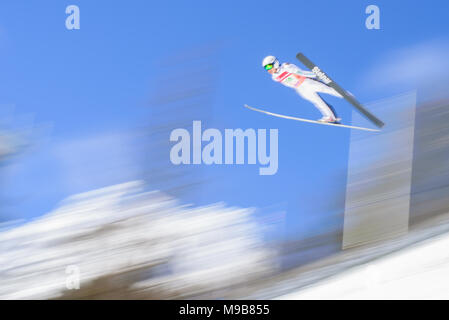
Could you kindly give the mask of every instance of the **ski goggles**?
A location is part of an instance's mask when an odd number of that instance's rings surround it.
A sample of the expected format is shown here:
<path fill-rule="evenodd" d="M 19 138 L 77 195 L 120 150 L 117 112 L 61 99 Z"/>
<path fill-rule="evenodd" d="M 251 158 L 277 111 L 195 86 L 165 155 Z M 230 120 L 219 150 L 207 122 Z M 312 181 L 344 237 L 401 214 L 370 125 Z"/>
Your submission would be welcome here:
<path fill-rule="evenodd" d="M 265 68 L 264 66 L 265 70 L 267 70 L 267 71 L 272 69 L 273 68 L 273 64 L 267 64 L 266 66 L 265 64 Z"/>

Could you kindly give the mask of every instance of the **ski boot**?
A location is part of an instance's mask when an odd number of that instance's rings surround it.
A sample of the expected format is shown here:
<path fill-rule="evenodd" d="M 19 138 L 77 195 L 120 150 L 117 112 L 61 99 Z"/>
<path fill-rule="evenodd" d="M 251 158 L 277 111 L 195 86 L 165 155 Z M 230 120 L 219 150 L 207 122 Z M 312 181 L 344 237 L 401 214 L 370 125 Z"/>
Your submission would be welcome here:
<path fill-rule="evenodd" d="M 318 122 L 331 123 L 336 124 L 340 124 L 341 118 L 332 117 L 328 116 L 323 116 L 321 119 L 317 120 Z"/>

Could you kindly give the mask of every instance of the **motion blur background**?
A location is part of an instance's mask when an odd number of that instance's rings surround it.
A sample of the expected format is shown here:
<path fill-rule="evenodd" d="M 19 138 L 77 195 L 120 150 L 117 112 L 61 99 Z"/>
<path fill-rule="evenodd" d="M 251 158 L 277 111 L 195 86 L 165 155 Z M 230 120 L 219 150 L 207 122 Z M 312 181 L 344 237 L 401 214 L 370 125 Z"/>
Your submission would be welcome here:
<path fill-rule="evenodd" d="M 0 3 L 0 299 L 62 299 L 301 298 L 449 298 L 447 239 L 449 206 L 449 111 L 449 26 L 445 19 L 448 6 L 445 1 L 418 2 L 354 1 L 342 6 L 335 2 L 289 1 L 232 4 L 198 1 L 194 3 L 137 1 L 110 3 L 106 1 L 32 2 L 19 0 Z M 387 124 L 381 133 L 370 133 L 278 119 L 244 109 L 244 103 L 279 113 L 313 119 L 320 117 L 315 108 L 292 91 L 275 84 L 260 66 L 263 57 L 271 54 L 302 67 L 294 58 L 300 50 Z M 170 161 L 170 132 L 178 127 L 191 130 L 193 120 L 201 120 L 203 128 L 279 129 L 279 171 L 273 176 L 259 176 L 257 165 L 174 166 Z M 347 102 L 331 97 L 326 97 L 347 124 L 370 126 Z M 65 29 L 65 8 L 72 3 L 80 8 L 80 30 Z M 367 30 L 365 8 L 372 3 L 380 8 L 380 30 Z M 79 275 L 80 287 L 73 289 L 66 286 L 74 271 Z"/>

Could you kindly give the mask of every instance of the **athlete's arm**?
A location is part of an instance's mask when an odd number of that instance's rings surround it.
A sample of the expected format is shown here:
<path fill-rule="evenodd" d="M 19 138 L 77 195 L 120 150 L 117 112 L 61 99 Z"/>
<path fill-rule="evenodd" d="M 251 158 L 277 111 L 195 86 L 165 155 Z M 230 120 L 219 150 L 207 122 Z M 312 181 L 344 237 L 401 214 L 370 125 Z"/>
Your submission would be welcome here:
<path fill-rule="evenodd" d="M 284 62 L 284 67 L 290 72 L 298 75 L 310 78 L 316 78 L 316 74 L 310 71 L 301 70 L 300 68 L 293 64 L 285 63 Z"/>

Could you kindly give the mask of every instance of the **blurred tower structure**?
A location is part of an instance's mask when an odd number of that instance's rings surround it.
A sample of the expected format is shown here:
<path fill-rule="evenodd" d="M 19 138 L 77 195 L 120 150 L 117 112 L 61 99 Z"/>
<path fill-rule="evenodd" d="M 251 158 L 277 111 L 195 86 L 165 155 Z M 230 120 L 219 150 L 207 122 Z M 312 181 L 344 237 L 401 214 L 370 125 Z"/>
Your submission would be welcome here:
<path fill-rule="evenodd" d="M 342 247 L 345 249 L 392 238 L 408 232 L 411 194 L 413 157 L 415 126 L 415 115 L 416 93 L 410 93 L 379 101 L 368 106 L 380 119 L 384 119 L 386 124 L 380 133 L 376 133 L 352 130 L 350 142 L 344 221 L 343 240 Z M 369 126 L 370 124 L 355 111 L 352 118 L 354 124 Z"/>
<path fill-rule="evenodd" d="M 154 91 L 149 102 L 151 116 L 148 121 L 148 127 L 144 129 L 143 135 L 147 142 L 143 157 L 145 170 L 144 175 L 147 182 L 152 189 L 159 190 L 179 199 L 192 201 L 201 195 L 202 190 L 207 187 L 210 177 L 205 177 L 200 166 L 175 166 L 170 161 L 170 150 L 173 144 L 169 139 L 171 133 L 174 129 L 183 128 L 192 133 L 192 124 L 194 120 L 201 120 L 204 127 L 208 126 L 213 117 L 212 110 L 218 69 L 217 56 L 217 47 L 209 44 L 201 47 L 195 47 L 189 50 L 182 50 L 174 55 L 158 61 L 157 65 L 160 69 Z"/>
<path fill-rule="evenodd" d="M 410 227 L 412 228 L 431 219 L 444 219 L 449 210 L 449 99 L 424 103 L 417 108 L 416 115 L 415 136 L 413 166 L 411 195 L 410 216 Z"/>

